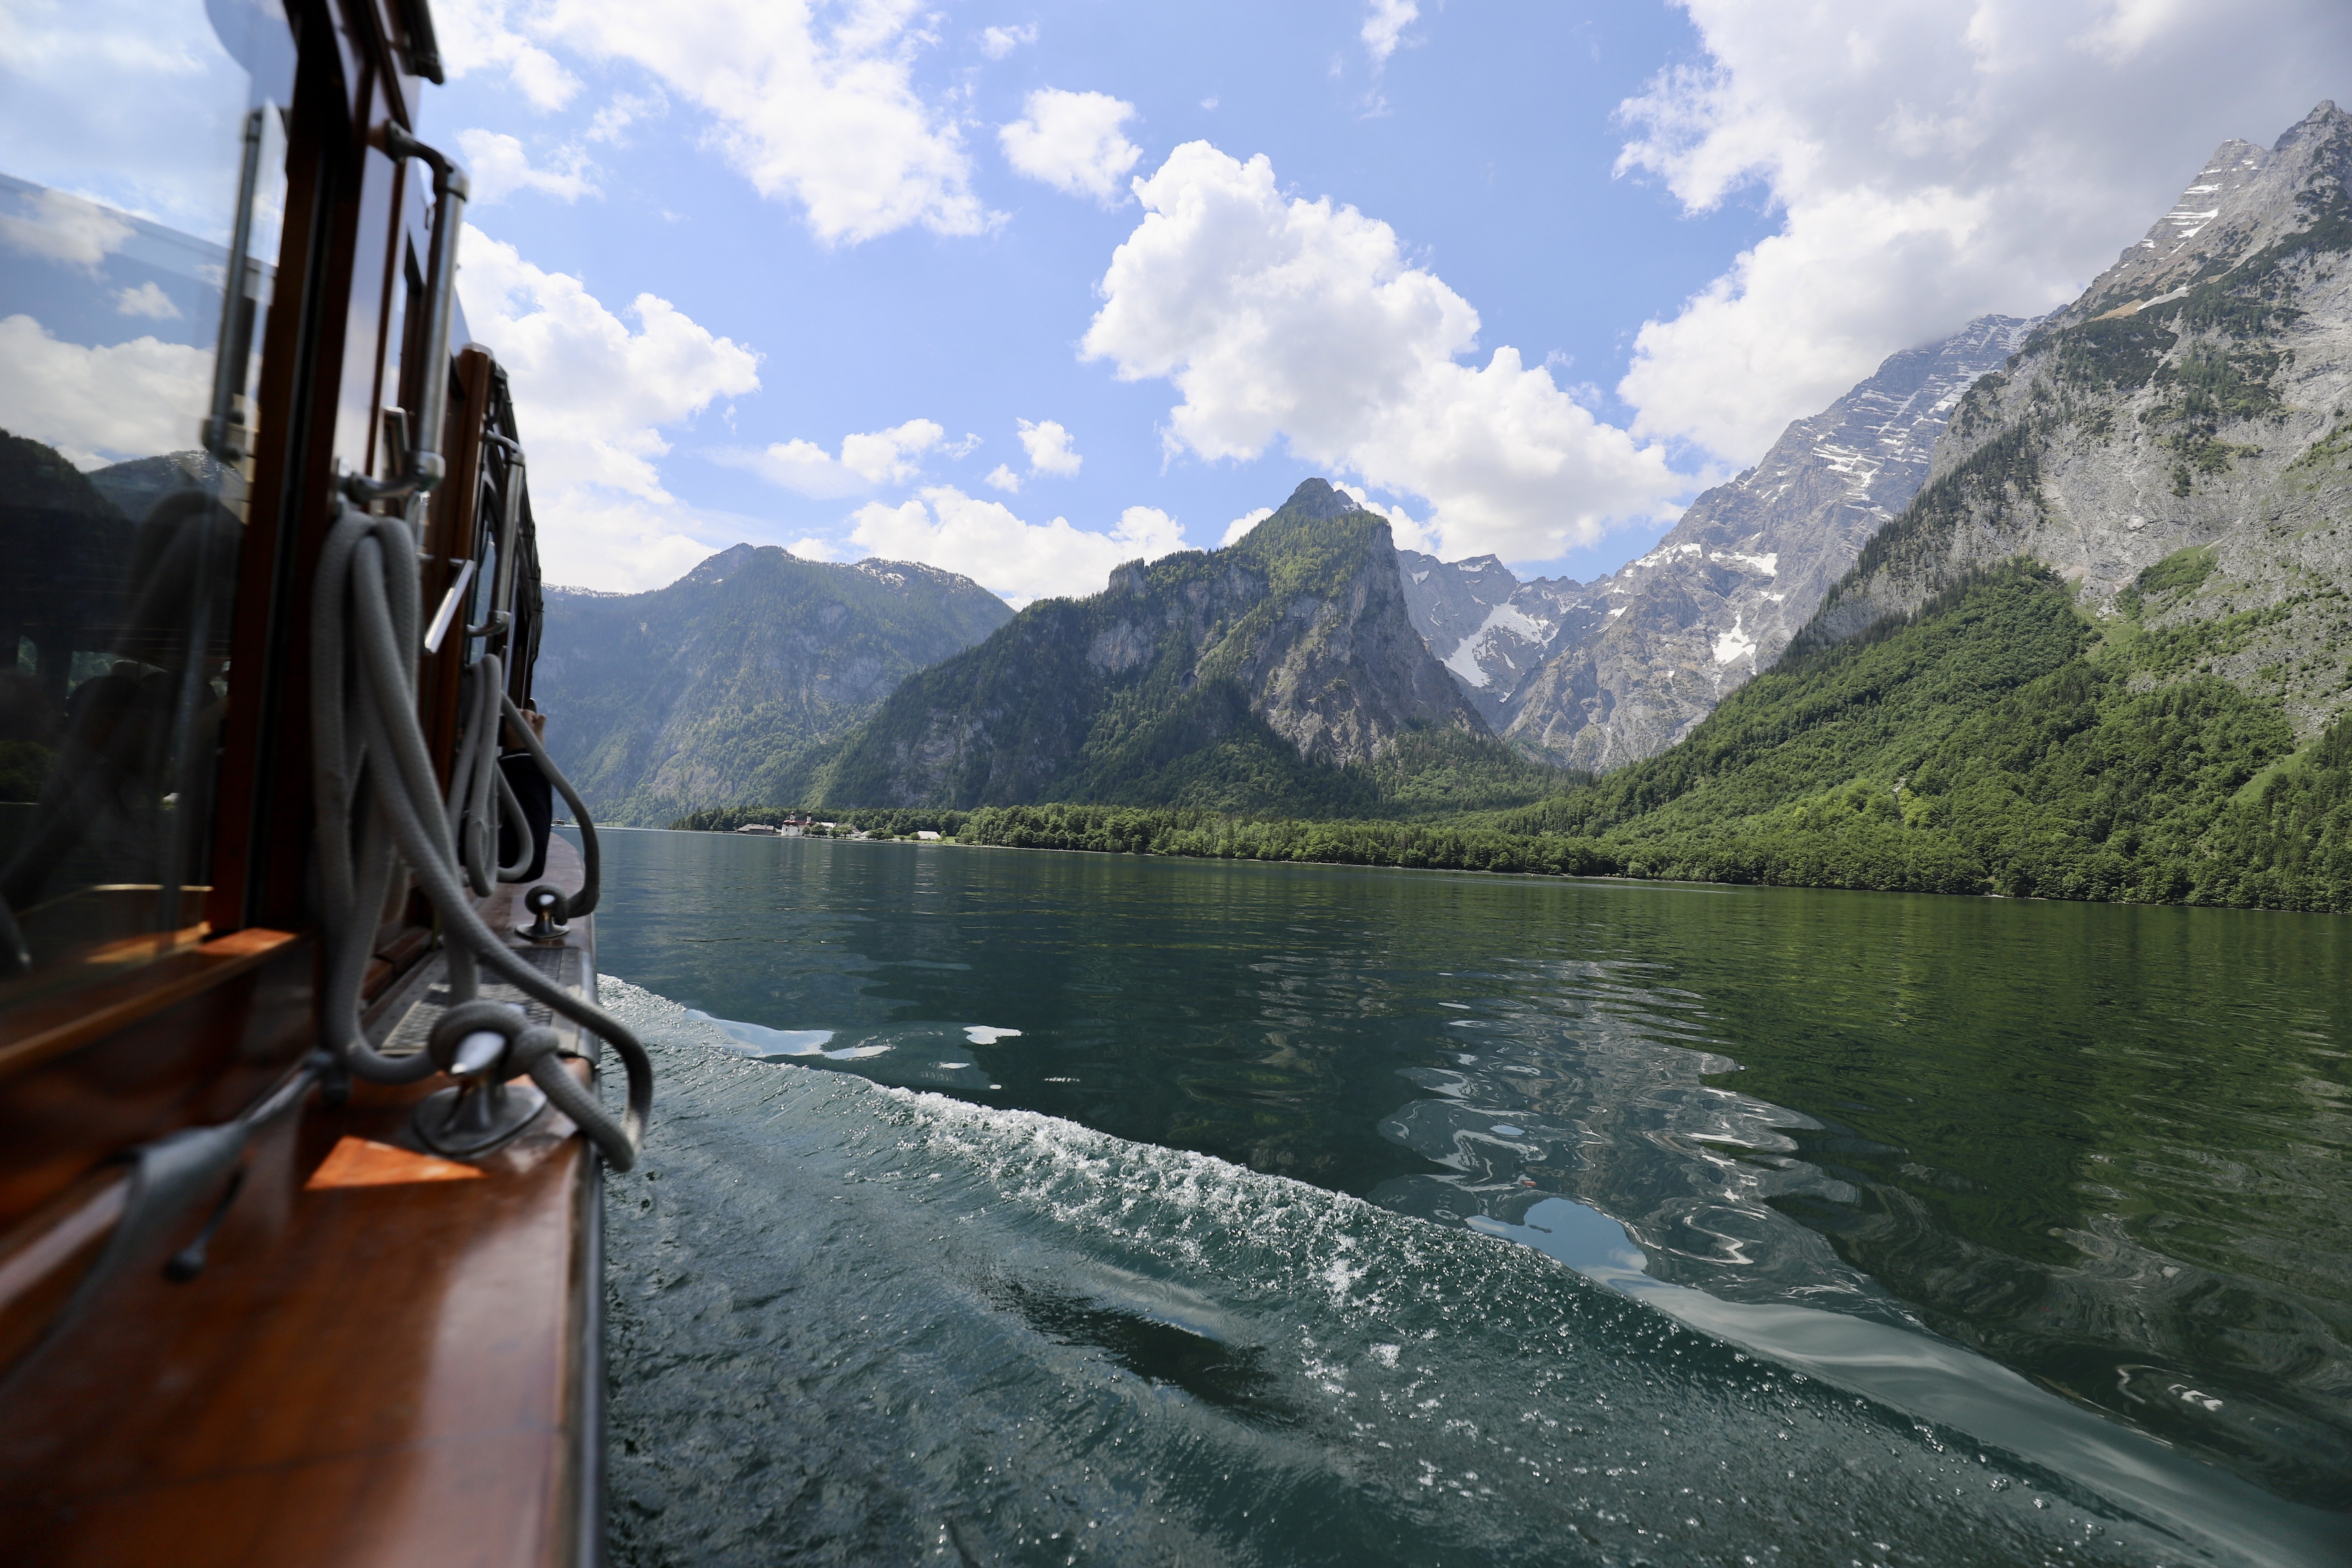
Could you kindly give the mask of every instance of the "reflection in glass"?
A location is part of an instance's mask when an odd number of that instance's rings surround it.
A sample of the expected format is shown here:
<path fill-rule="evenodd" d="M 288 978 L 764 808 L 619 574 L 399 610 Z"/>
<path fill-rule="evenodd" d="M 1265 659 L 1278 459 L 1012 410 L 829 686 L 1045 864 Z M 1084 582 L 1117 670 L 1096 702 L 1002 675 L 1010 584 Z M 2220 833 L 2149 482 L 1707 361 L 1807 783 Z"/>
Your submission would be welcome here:
<path fill-rule="evenodd" d="M 257 417 L 255 384 L 283 210 L 285 109 L 292 89 L 293 40 L 277 0 L 179 0 L 175 5 L 101 3 L 30 17 L 24 59 L 43 62 L 37 81 L 20 62 L 0 82 L 0 1004 L 152 955 L 199 934 L 218 736 L 227 700 L 231 600 Z M 104 75 L 104 93 L 74 93 L 76 73 Z M 90 101 L 105 103 L 111 123 L 91 121 Z"/>

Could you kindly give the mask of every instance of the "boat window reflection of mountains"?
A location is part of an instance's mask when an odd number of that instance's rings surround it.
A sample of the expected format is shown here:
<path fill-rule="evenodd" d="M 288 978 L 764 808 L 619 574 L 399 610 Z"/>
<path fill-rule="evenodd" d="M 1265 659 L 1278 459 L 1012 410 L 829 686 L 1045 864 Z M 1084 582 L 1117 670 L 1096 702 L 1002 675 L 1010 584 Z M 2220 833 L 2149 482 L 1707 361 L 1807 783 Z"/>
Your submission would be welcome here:
<path fill-rule="evenodd" d="M 142 931 L 173 931 L 196 924 L 200 889 L 188 888 L 204 858 L 211 813 L 212 764 L 225 704 L 230 602 L 240 522 L 223 494 L 241 498 L 241 479 L 197 452 L 118 465 L 110 489 L 142 508 L 136 524 L 101 487 L 41 443 L 0 437 L 0 548 L 12 568 L 0 583 L 0 637 L 17 650 L 14 667 L 0 670 L 0 964 L 12 971 L 98 950 Z"/>
<path fill-rule="evenodd" d="M 18 170 L 0 175 L 0 1004 L 157 953 L 197 934 L 212 816 L 215 762 L 227 697 L 229 619 L 257 412 L 256 379 L 284 205 L 284 110 L 292 90 L 293 40 L 277 0 L 205 0 L 200 10 L 184 0 L 153 26 L 203 30 L 167 93 L 177 112 L 132 116 L 154 144 L 119 166 L 84 167 L 100 150 L 71 117 L 21 94 L 0 103 L 0 142 Z M 52 19 L 60 59 L 105 57 L 131 22 L 93 9 Z M 188 222 L 201 237 L 80 192 L 90 189 Z M 218 413 L 234 438 L 206 439 L 206 417 Z"/>

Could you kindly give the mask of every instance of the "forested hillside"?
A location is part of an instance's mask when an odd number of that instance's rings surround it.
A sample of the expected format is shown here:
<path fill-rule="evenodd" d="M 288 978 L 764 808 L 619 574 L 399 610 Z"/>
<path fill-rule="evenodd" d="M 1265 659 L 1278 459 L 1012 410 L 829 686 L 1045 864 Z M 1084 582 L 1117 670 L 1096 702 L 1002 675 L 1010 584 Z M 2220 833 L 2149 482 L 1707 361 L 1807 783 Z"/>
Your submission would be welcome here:
<path fill-rule="evenodd" d="M 974 644 L 1012 617 L 1009 605 L 968 579 L 922 564 L 872 560 L 846 565 L 801 560 L 780 549 L 739 545 L 711 557 L 669 587 L 634 595 L 593 595 L 551 588 L 533 697 L 551 716 L 547 742 L 595 813 L 616 822 L 650 824 L 724 802 L 800 798 L 835 742 L 914 671 Z"/>
<path fill-rule="evenodd" d="M 2078 611 L 2071 588 L 2044 569 L 2022 563 L 1982 572 L 1920 609 L 1851 641 L 1790 658 L 1731 695 L 1680 747 L 1529 807 L 1495 812 L 1313 822 L 1211 811 L 1060 805 L 892 815 L 886 831 L 932 826 L 969 843 L 1228 858 L 2314 910 L 2352 910 L 2352 718 L 2340 719 L 2300 749 L 2279 707 L 2192 668 L 2203 647 L 2147 624 L 2187 587 L 2192 562 L 2152 567 L 2132 591 L 2135 613 L 2098 625 Z"/>
<path fill-rule="evenodd" d="M 1327 816 L 1382 810 L 1420 811 L 1526 802 L 1559 786 L 1563 775 L 1499 743 L 1423 644 L 1409 619 L 1387 522 L 1316 479 L 1241 542 L 1215 552 L 1187 552 L 1120 567 L 1100 595 L 1034 604 L 983 643 L 906 681 L 813 784 L 809 798 L 840 806 L 965 808 L 1053 799 Z"/>
<path fill-rule="evenodd" d="M 2352 894 L 2352 817 L 2346 813 L 2352 724 L 2340 720 L 2300 751 L 2280 706 L 2192 668 L 2210 642 L 2147 626 L 2143 616 L 2185 591 L 2178 566 L 2151 568 L 2135 613 L 2098 626 L 2078 613 L 2070 588 L 2042 568 L 2023 563 L 1985 571 L 1925 605 L 1914 619 L 1789 659 L 1743 689 L 1680 747 L 1565 797 L 1488 819 L 1496 830 L 1599 839 L 1634 874 L 1783 883 L 2000 892 L 2050 897 L 2342 908 Z"/>

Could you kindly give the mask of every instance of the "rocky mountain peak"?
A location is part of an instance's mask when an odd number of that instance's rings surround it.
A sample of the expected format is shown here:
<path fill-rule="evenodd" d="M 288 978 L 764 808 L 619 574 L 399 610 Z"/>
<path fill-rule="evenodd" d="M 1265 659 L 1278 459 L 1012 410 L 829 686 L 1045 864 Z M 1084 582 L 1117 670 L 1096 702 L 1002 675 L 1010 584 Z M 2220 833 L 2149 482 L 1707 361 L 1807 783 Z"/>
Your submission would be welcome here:
<path fill-rule="evenodd" d="M 2017 350 L 2035 323 L 2015 317 L 1986 315 L 1940 341 L 1891 354 L 1872 375 L 1818 415 L 1793 422 L 1758 465 L 1699 497 L 1654 548 L 1612 574 L 1585 584 L 1560 578 L 1519 583 L 1492 556 L 1451 564 L 1409 552 L 1401 556 L 1406 596 L 1423 636 L 1493 727 L 1528 748 L 1573 765 L 1607 768 L 1654 753 L 1680 737 L 1729 691 L 1770 663 L 1875 531 L 1906 505 L 1927 478 L 1937 438 L 1969 385 Z"/>
<path fill-rule="evenodd" d="M 1276 514 L 1298 519 L 1317 519 L 1335 517 L 1364 510 L 1357 501 L 1324 479 L 1318 477 L 1303 480 Z"/>
<path fill-rule="evenodd" d="M 200 450 L 184 450 L 121 462 L 89 473 L 89 483 L 133 521 L 143 518 L 166 495 L 193 488 L 219 497 L 233 505 L 241 503 L 247 483 L 240 470 L 224 465 L 210 453 Z"/>
<path fill-rule="evenodd" d="M 678 581 L 700 584 L 716 584 L 752 563 L 760 553 L 758 548 L 747 542 L 740 542 L 707 558 Z M 778 549 L 777 554 L 787 553 Z"/>
<path fill-rule="evenodd" d="M 2352 491 L 2352 117 L 2324 102 L 2267 150 L 2230 142 L 2190 179 L 2181 200 L 2079 299 L 2035 331 L 2008 364 L 1968 391 L 1938 442 L 1931 481 L 1896 519 L 1873 538 L 1802 634 L 1808 642 L 1831 643 L 1927 605 L 2022 556 L 2058 573 L 2150 681 L 2214 677 L 2280 704 L 2297 733 L 2308 734 L 2343 710 L 2352 681 L 2342 585 L 2352 574 L 2352 543 L 2342 526 Z"/>
<path fill-rule="evenodd" d="M 972 585 L 968 578 L 923 563 L 868 557 L 845 568 L 861 574 L 903 596 L 921 591 L 950 590 Z"/>
<path fill-rule="evenodd" d="M 1047 799 L 1160 802 L 1249 806 L 1364 789 L 1360 769 L 1393 756 L 1406 735 L 1441 734 L 1498 752 L 1486 727 L 1414 630 L 1386 520 L 1315 479 L 1235 545 L 1121 565 L 1101 594 L 1034 603 L 987 641 L 908 680 L 847 746 L 827 778 L 828 798 L 872 804 L 978 805 Z"/>
<path fill-rule="evenodd" d="M 2101 316 L 2125 316 L 2172 298 L 2265 247 L 2307 229 L 2324 208 L 2342 205 L 2344 176 L 2352 170 L 2352 116 L 2325 100 L 2268 149 L 2236 138 L 2221 143 L 2185 187 L 2179 201 L 2090 286 L 2076 303 L 2051 318 L 2053 327 L 2064 327 Z"/>

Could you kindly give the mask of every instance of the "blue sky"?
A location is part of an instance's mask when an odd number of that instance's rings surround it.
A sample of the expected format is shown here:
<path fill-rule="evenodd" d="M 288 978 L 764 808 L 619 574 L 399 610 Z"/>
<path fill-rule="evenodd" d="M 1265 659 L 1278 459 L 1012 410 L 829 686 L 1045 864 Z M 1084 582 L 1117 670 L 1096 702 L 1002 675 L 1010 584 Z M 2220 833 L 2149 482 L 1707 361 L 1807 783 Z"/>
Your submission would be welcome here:
<path fill-rule="evenodd" d="M 1892 353 L 1990 309 L 2030 314 L 2063 301 L 2148 226 L 2224 136 L 2270 141 L 2323 97 L 2352 91 L 2352 38 L 2338 6 L 2276 0 L 2225 7 L 2133 0 L 2018 5 L 1602 5 L 1330 0 L 1288 5 L 710 4 L 672 10 L 612 0 L 442 0 L 436 9 L 457 76 L 427 99 L 427 136 L 462 147 L 478 184 L 462 280 L 470 327 L 515 370 L 551 579 L 611 589 L 652 587 L 739 538 L 840 558 L 910 555 L 968 573 L 1011 598 L 1092 590 L 1118 558 L 1219 542 L 1311 473 L 1348 481 L 1393 515 L 1401 542 L 1589 579 L 1641 552 L 1699 487 L 1751 462 L 1787 419 L 1814 411 Z"/>

